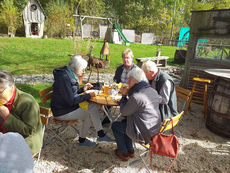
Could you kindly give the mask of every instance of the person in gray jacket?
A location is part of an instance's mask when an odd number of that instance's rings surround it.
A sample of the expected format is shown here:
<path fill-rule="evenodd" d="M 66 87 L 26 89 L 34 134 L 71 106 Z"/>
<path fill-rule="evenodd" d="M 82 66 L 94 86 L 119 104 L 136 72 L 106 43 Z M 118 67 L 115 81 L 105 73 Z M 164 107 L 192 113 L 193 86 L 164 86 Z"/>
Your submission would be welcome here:
<path fill-rule="evenodd" d="M 160 128 L 161 122 L 161 116 L 159 108 L 159 104 L 162 98 L 158 95 L 157 91 L 150 86 L 144 72 L 139 68 L 137 67 L 133 69 L 128 73 L 128 84 L 130 88 L 128 92 L 124 89 L 122 92 L 123 95 L 121 101 L 119 102 L 120 106 L 121 115 L 127 118 L 119 122 L 114 122 L 112 125 L 112 130 L 117 144 L 117 148 L 114 153 L 121 159 L 125 161 L 129 160 L 129 157 L 134 157 L 134 151 L 133 144 L 132 140 L 138 142 L 146 143 L 150 143 L 153 135 L 158 133 Z M 128 94 L 129 99 L 126 98 Z"/>
<path fill-rule="evenodd" d="M 33 161 L 32 152 L 30 148 L 27 144 L 23 136 L 18 133 L 12 132 L 8 132 L 4 134 L 0 132 L 0 172 L 3 173 L 33 173 L 33 168 L 34 164 Z"/>
<path fill-rule="evenodd" d="M 162 118 L 162 121 L 168 118 L 171 118 L 177 115 L 178 114 L 177 107 L 177 100 L 175 86 L 173 79 L 165 72 L 159 70 L 155 63 L 151 61 L 145 61 L 147 62 L 143 63 L 142 68 L 146 75 L 147 79 L 148 79 L 150 84 L 153 88 L 157 90 L 158 94 L 162 97 L 162 100 L 159 106 Z"/>

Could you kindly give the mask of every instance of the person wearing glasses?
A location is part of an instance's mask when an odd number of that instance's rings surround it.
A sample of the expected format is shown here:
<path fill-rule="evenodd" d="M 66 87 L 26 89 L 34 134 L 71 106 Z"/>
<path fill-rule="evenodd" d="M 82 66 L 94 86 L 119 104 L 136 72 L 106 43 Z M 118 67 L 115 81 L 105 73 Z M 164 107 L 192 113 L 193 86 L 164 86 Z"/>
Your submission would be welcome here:
<path fill-rule="evenodd" d="M 80 56 L 74 56 L 70 61 L 68 66 L 65 66 L 54 69 L 53 74 L 54 75 L 53 92 L 51 100 L 51 108 L 54 118 L 60 120 L 77 120 L 79 119 L 83 121 L 82 127 L 81 127 L 79 135 L 79 139 L 77 145 L 81 147 L 92 147 L 96 145 L 96 143 L 86 138 L 88 132 L 92 123 L 97 132 L 98 136 L 97 141 L 98 143 L 103 142 L 113 142 L 113 140 L 108 137 L 104 132 L 99 115 L 99 105 L 93 103 L 89 103 L 88 110 L 82 109 L 79 105 L 80 103 L 88 100 L 92 97 L 94 97 L 98 94 L 96 92 L 84 93 L 84 92 L 93 86 L 89 83 L 85 84 L 81 89 L 79 86 L 78 76 L 82 75 L 87 66 L 87 61 Z"/>
<path fill-rule="evenodd" d="M 40 112 L 39 105 L 31 95 L 20 90 L 15 86 L 14 79 L 10 72 L 4 70 L 0 70 L 0 132 L 4 133 L 9 132 L 16 132 L 22 135 L 30 148 L 31 148 L 33 154 L 38 152 L 42 146 L 42 125 L 40 116 Z"/>

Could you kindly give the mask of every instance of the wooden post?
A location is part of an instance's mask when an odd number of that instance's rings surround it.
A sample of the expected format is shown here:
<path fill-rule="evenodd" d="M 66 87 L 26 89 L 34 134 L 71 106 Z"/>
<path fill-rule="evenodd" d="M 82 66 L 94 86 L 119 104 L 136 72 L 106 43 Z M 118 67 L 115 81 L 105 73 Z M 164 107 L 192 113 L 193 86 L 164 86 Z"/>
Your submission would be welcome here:
<path fill-rule="evenodd" d="M 85 18 L 86 17 L 80 17 L 81 25 L 81 37 L 83 40 L 83 30 L 82 23 Z"/>

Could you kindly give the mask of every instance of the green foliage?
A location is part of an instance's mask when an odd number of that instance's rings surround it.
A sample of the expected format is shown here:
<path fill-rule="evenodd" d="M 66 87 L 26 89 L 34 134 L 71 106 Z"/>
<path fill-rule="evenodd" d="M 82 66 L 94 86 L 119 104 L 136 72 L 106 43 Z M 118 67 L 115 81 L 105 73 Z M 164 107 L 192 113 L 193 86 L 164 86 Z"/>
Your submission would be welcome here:
<path fill-rule="evenodd" d="M 32 95 L 38 103 L 40 106 L 41 104 L 41 103 L 39 95 L 39 91 L 40 91 L 46 88 L 51 86 L 53 84 L 48 83 L 45 83 L 41 84 L 16 84 L 16 87 L 21 90 Z M 49 103 L 47 105 L 43 105 L 46 106 L 50 107 L 50 105 L 48 105 Z"/>
<path fill-rule="evenodd" d="M 8 35 L 14 35 L 18 26 L 19 26 L 19 12 L 17 7 L 13 5 L 13 0 L 3 0 L 0 5 L 1 6 L 0 21 L 4 23 L 8 28 Z"/>
<path fill-rule="evenodd" d="M 70 8 L 67 3 L 63 0 L 52 0 L 47 4 L 46 9 L 48 15 L 47 26 L 47 34 L 52 37 L 57 37 L 57 36 L 62 38 L 66 36 L 68 33 L 72 33 L 73 31 L 74 25 L 74 21 L 72 15 L 73 9 Z"/>

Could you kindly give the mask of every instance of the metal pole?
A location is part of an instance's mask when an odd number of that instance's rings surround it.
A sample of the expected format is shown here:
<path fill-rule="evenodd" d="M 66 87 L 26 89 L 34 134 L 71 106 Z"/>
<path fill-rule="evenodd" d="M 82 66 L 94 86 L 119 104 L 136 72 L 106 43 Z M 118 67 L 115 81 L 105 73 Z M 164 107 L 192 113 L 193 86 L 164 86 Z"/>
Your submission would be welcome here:
<path fill-rule="evenodd" d="M 85 18 L 86 17 L 80 17 L 81 25 L 81 37 L 83 40 L 83 30 L 82 23 Z"/>

